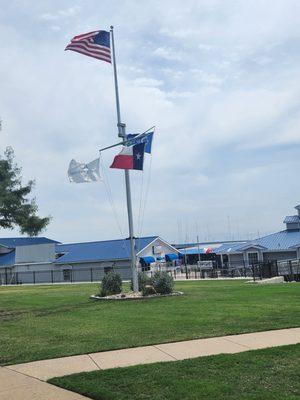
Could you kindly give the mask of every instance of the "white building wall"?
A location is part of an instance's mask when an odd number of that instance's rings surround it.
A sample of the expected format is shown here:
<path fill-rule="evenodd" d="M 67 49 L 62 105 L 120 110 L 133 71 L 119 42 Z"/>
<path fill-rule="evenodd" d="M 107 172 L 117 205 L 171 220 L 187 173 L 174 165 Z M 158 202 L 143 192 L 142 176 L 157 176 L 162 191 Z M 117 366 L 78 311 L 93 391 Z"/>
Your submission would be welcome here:
<path fill-rule="evenodd" d="M 297 258 L 297 252 L 295 251 L 277 251 L 275 252 L 264 252 L 263 257 L 264 261 L 277 261 L 293 259 Z"/>
<path fill-rule="evenodd" d="M 20 246 L 16 247 L 15 254 L 15 260 L 16 264 L 23 263 L 47 262 L 52 262 L 55 258 L 55 243 L 46 243 L 48 244 L 43 244 L 24 246 Z"/>
<path fill-rule="evenodd" d="M 161 239 L 157 238 L 154 242 L 145 247 L 142 251 L 138 253 L 138 258 L 142 257 L 151 256 L 155 258 L 159 256 L 164 258 L 165 254 L 168 254 L 173 253 L 178 254 L 179 252 L 171 246 L 162 241 Z M 152 250 L 158 249 L 156 248 L 160 247 L 160 253 L 156 253 Z"/>
<path fill-rule="evenodd" d="M 61 264 L 57 264 L 57 268 L 59 268 L 64 277 L 64 270 L 70 270 L 69 276 L 71 280 L 79 282 L 101 281 L 106 272 L 106 268 L 112 268 L 116 272 L 120 274 L 123 280 L 127 280 L 131 279 L 131 269 L 129 260 L 122 260 L 118 261 L 94 262 L 75 263 Z M 63 280 L 66 280 L 65 276 Z"/>
<path fill-rule="evenodd" d="M 243 264 L 244 260 L 243 253 L 239 253 L 237 254 L 228 254 L 229 256 L 229 258 L 231 266 L 236 266 L 234 265 L 238 266 L 238 264 L 244 265 Z"/>

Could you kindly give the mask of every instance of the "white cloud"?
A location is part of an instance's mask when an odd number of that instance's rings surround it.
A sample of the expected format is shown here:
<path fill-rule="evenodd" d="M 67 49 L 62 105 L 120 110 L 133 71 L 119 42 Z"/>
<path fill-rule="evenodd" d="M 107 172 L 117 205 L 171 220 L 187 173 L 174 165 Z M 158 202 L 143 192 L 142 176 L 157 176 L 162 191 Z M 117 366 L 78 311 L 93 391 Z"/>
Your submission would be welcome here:
<path fill-rule="evenodd" d="M 78 14 L 81 10 L 81 7 L 77 5 L 75 5 L 65 9 L 59 10 L 54 13 L 45 13 L 41 14 L 40 18 L 43 20 L 49 21 L 53 21 L 66 18 L 73 17 Z"/>
<path fill-rule="evenodd" d="M 158 47 L 153 51 L 153 55 L 167 60 L 176 60 L 178 61 L 182 59 L 183 57 L 182 53 L 177 50 L 169 49 L 171 48 L 162 47 Z"/>
<path fill-rule="evenodd" d="M 164 84 L 163 83 L 161 80 L 157 80 L 157 79 L 142 77 L 144 78 L 138 78 L 133 81 L 133 83 L 135 86 L 146 87 L 158 87 Z"/>

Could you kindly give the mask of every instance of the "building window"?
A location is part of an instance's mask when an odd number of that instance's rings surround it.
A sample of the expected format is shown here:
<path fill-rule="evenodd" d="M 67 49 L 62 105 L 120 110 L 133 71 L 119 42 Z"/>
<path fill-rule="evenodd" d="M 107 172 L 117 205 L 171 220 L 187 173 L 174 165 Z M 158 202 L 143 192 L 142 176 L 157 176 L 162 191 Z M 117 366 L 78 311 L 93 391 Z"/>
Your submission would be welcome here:
<path fill-rule="evenodd" d="M 63 272 L 63 277 L 64 281 L 70 281 L 71 279 L 71 270 L 69 269 L 64 269 Z"/>
<path fill-rule="evenodd" d="M 222 257 L 223 265 L 224 267 L 228 267 L 229 261 L 229 259 L 228 254 L 223 254 Z"/>
<path fill-rule="evenodd" d="M 152 246 L 152 253 L 153 255 L 157 254 L 161 254 L 162 250 L 162 246 Z"/>
<path fill-rule="evenodd" d="M 248 253 L 248 261 L 250 265 L 255 264 L 259 263 L 258 262 L 258 253 L 256 252 L 252 252 L 254 253 Z"/>

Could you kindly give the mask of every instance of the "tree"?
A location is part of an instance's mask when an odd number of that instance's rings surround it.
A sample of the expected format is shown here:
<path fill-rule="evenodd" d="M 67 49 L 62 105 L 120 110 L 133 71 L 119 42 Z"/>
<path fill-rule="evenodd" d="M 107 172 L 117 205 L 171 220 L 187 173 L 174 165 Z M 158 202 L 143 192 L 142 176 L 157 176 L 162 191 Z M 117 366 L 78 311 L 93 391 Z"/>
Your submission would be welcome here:
<path fill-rule="evenodd" d="M 21 169 L 14 163 L 14 153 L 12 148 L 8 147 L 5 152 L 3 157 L 0 156 L 0 227 L 10 229 L 18 225 L 22 234 L 26 233 L 30 236 L 36 236 L 50 223 L 50 217 L 41 218 L 37 215 L 38 207 L 34 198 L 30 200 L 28 196 L 31 192 L 35 183 L 32 179 L 24 187 L 22 184 Z"/>

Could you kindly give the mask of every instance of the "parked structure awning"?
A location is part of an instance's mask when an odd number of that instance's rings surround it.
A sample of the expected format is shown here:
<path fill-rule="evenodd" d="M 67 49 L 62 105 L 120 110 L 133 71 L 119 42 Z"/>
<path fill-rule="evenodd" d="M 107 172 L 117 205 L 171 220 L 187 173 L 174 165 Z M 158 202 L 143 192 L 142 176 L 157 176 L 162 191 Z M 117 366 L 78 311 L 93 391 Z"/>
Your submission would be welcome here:
<path fill-rule="evenodd" d="M 165 257 L 166 261 L 170 261 L 177 260 L 179 258 L 178 255 L 179 254 L 171 253 L 169 254 L 165 254 Z"/>
<path fill-rule="evenodd" d="M 155 262 L 155 258 L 150 256 L 146 256 L 144 257 L 140 257 L 140 262 L 146 265 L 150 264 Z"/>

